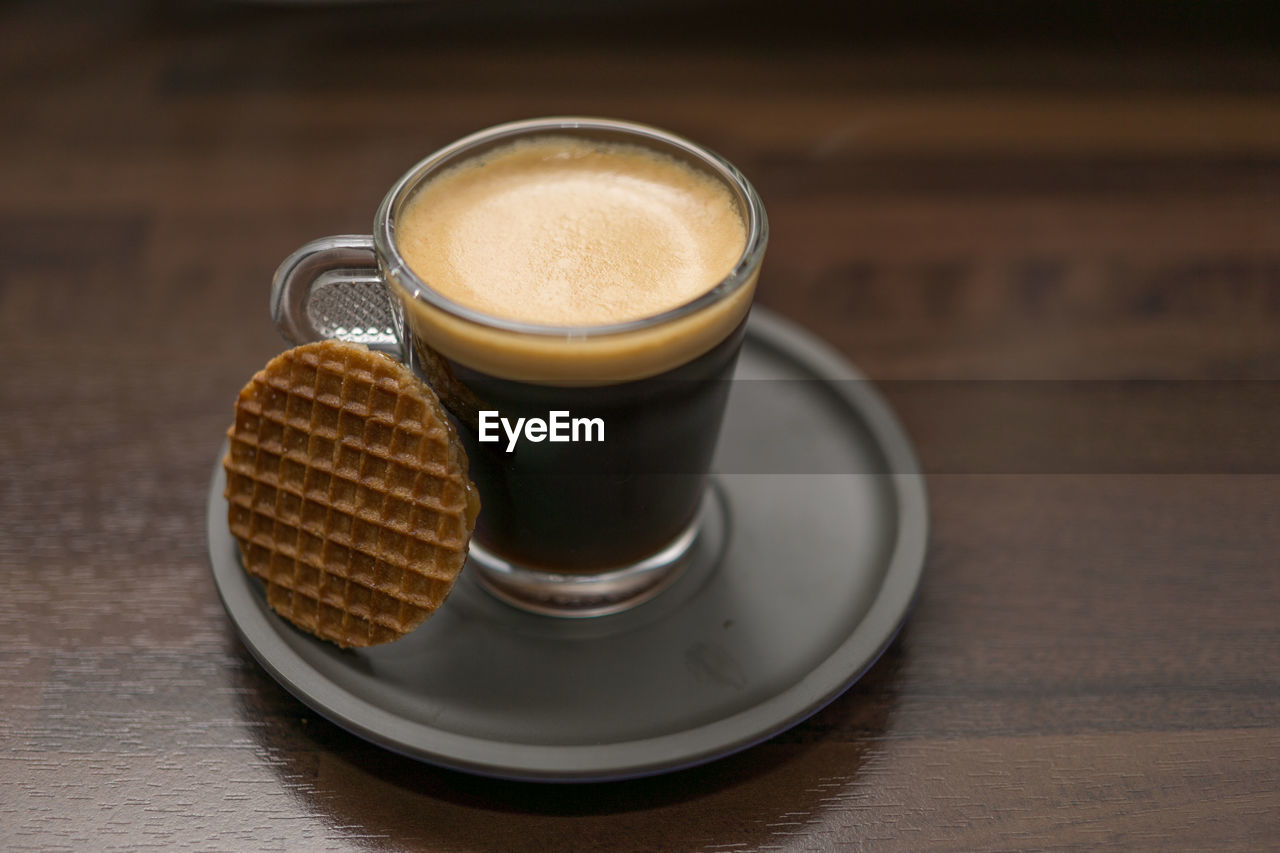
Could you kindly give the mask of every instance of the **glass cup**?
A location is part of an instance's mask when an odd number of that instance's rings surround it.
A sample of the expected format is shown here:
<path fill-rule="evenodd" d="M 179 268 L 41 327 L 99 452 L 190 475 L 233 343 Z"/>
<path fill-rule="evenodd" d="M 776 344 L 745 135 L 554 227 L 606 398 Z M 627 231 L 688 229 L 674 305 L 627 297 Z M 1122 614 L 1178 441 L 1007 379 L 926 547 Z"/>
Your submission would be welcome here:
<path fill-rule="evenodd" d="M 290 256 L 276 272 L 271 297 L 272 315 L 283 336 L 295 345 L 328 337 L 359 341 L 403 360 L 436 391 L 463 439 L 482 504 L 467 567 L 492 594 L 523 609 L 560 616 L 588 616 L 621 611 L 652 597 L 675 580 L 691 559 L 713 501 L 706 482 L 767 238 L 767 219 L 760 199 L 745 177 L 723 158 L 687 140 L 645 125 L 603 119 L 545 118 L 500 125 L 463 138 L 420 161 L 391 188 L 376 213 L 372 235 L 335 236 L 311 242 Z M 396 244 L 400 215 L 419 188 L 441 172 L 499 147 L 527 138 L 562 138 L 637 146 L 675 159 L 725 186 L 746 229 L 746 245 L 729 274 L 709 291 L 678 307 L 637 320 L 582 327 L 543 326 L 490 316 L 451 300 L 411 271 Z M 529 430 L 512 448 L 498 419 L 536 418 L 570 436 L 582 427 L 581 441 L 536 440 Z"/>

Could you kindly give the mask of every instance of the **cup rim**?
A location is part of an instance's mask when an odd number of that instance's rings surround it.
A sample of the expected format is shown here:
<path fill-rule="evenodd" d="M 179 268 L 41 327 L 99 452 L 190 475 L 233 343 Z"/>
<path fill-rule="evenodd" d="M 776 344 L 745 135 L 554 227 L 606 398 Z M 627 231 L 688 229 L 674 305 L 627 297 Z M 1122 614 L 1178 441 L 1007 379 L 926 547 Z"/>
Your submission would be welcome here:
<path fill-rule="evenodd" d="M 373 236 L 376 252 L 389 285 L 453 317 L 493 329 L 522 334 L 566 338 L 584 338 L 628 333 L 659 326 L 698 312 L 731 296 L 751 281 L 760 266 L 768 240 L 768 223 L 762 200 L 744 174 L 720 155 L 683 137 L 649 125 L 613 119 L 571 116 L 554 116 L 503 123 L 463 137 L 425 157 L 406 172 L 385 195 L 374 218 Z M 680 152 L 704 165 L 734 190 L 741 199 L 746 216 L 747 238 L 743 251 L 728 274 L 713 287 L 693 299 L 657 314 L 618 323 L 578 326 L 537 324 L 499 317 L 460 304 L 430 287 L 409 267 L 395 243 L 396 217 L 417 187 L 433 173 L 480 147 L 533 135 L 571 134 L 582 131 L 598 131 Z"/>

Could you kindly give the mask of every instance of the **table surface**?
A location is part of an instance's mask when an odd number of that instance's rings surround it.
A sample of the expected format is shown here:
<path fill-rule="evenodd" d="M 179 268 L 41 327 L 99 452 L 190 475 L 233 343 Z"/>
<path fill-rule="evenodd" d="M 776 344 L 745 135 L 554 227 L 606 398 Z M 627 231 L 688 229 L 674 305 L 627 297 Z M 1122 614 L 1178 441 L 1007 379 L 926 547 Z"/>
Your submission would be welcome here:
<path fill-rule="evenodd" d="M 111 5 L 109 13 L 10 3 L 0 13 L 0 450 L 0 846 L 9 849 L 657 850 L 1012 849 L 1069 847 L 1263 849 L 1280 836 L 1280 463 L 1274 443 L 1280 355 L 1280 73 L 1273 15 L 1219 21 L 1179 6 L 1180 26 L 1145 28 L 1140 11 L 1104 21 L 1053 6 L 1070 40 L 1025 12 L 1005 27 L 951 30 L 958 10 L 944 1 L 920 7 L 942 16 L 921 37 L 884 4 L 838 15 L 802 5 L 786 20 L 753 3 L 748 25 L 716 4 L 627 4 L 619 13 L 563 2 L 541 17 L 524 5 L 314 9 L 210 3 Z M 807 722 L 745 753 L 674 775 L 622 783 L 557 787 L 498 782 L 428 767 L 369 745 L 314 715 L 275 684 L 238 642 L 211 584 L 203 527 L 208 477 L 239 386 L 282 346 L 265 313 L 269 275 L 287 252 L 316 235 L 367 231 L 380 195 L 407 166 L 443 143 L 504 119 L 562 113 L 615 115 L 671 128 L 719 150 L 750 174 L 766 201 L 774 230 L 759 301 L 830 341 L 882 387 L 914 439 L 926 471 L 934 529 L 918 603 L 902 635 L 855 688 Z"/>

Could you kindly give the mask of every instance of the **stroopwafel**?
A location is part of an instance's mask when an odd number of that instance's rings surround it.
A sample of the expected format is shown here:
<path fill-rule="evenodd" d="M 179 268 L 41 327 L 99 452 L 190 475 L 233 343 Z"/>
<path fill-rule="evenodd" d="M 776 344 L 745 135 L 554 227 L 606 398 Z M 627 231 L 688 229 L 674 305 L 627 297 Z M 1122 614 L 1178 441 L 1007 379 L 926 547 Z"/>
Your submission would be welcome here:
<path fill-rule="evenodd" d="M 271 360 L 239 393 L 225 459 L 229 526 L 238 543 L 244 569 L 264 582 L 268 605 L 298 627 L 344 647 L 373 645 L 398 639 L 421 624 L 446 599 L 463 565 L 479 508 L 478 492 L 469 479 L 467 456 L 434 393 L 403 364 L 358 344 L 324 341 L 296 347 Z"/>

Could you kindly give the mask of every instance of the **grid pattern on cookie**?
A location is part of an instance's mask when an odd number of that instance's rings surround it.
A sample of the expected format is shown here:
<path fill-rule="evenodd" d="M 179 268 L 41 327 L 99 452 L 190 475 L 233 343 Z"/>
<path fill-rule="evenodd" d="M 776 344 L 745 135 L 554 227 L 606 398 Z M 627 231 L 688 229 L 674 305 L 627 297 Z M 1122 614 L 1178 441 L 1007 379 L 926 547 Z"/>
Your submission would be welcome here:
<path fill-rule="evenodd" d="M 240 394 L 225 460 L 229 525 L 239 544 L 245 569 L 263 580 L 269 605 L 299 627 L 343 645 L 367 645 L 393 640 L 419 625 L 447 596 L 465 559 L 474 513 L 469 514 L 465 456 L 451 443 L 449 430 L 438 404 L 402 364 L 357 345 L 329 341 L 297 347 L 272 360 Z"/>

